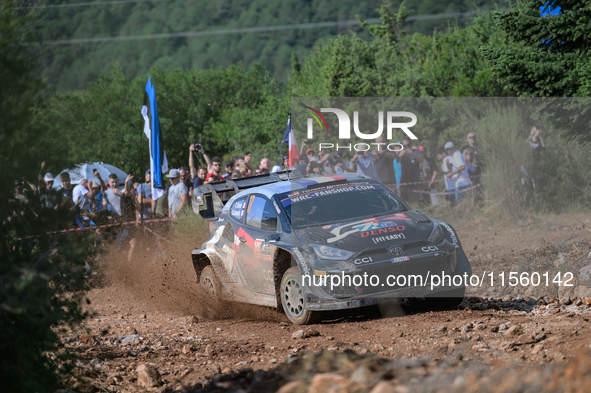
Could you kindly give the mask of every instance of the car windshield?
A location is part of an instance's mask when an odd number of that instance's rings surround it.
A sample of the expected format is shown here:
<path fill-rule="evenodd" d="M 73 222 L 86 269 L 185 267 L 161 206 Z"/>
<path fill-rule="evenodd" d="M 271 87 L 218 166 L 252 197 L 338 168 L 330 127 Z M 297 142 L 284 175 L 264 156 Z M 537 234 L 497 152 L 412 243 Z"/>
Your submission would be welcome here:
<path fill-rule="evenodd" d="M 356 219 L 374 217 L 402 212 L 408 210 L 401 201 L 391 192 L 376 184 L 355 184 L 320 190 L 314 190 L 292 193 L 290 192 L 278 195 L 280 200 L 293 227 L 300 228 L 350 221 Z"/>

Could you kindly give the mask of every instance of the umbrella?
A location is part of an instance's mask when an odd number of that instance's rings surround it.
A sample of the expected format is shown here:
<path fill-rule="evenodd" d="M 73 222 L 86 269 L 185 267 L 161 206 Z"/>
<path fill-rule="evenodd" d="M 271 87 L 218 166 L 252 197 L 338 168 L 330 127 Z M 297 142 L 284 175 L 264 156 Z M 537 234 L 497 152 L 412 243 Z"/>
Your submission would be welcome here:
<path fill-rule="evenodd" d="M 86 162 L 88 163 L 78 164 L 61 172 L 56 176 L 53 188 L 57 189 L 61 188 L 60 175 L 65 172 L 69 173 L 71 180 L 71 184 L 76 185 L 83 179 L 88 179 L 91 181 L 99 182 L 98 178 L 94 177 L 93 173 L 94 169 L 98 170 L 103 180 L 107 182 L 110 174 L 116 174 L 121 184 L 125 181 L 127 174 L 118 168 L 114 166 L 100 162 Z"/>

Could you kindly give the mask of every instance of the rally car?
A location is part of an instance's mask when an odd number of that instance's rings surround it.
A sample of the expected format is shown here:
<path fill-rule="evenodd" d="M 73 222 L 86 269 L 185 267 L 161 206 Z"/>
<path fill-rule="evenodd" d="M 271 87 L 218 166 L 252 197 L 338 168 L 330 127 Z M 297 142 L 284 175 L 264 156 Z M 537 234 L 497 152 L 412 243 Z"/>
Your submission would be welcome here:
<path fill-rule="evenodd" d="M 211 236 L 200 248 L 192 251 L 192 259 L 197 281 L 211 298 L 207 302 L 214 310 L 221 301 L 234 301 L 279 308 L 295 324 L 313 323 L 322 318 L 323 311 L 361 307 L 395 299 L 421 298 L 443 307 L 459 305 L 465 293 L 465 275 L 471 275 L 471 268 L 453 226 L 413 210 L 390 189 L 372 178 L 357 174 L 348 174 L 306 178 L 297 171 L 286 171 L 272 174 L 203 185 L 193 192 L 192 203 L 194 211 L 209 221 Z"/>

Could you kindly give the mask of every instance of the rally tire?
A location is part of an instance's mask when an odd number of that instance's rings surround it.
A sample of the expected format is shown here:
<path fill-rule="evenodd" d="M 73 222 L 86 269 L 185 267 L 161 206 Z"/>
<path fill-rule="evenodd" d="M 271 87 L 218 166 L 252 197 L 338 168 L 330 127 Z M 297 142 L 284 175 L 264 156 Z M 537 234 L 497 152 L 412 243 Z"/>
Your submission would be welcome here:
<path fill-rule="evenodd" d="M 293 324 L 300 325 L 318 323 L 322 318 L 321 312 L 310 311 L 307 307 L 304 295 L 304 287 L 302 283 L 302 278 L 301 273 L 298 267 L 290 267 L 283 275 L 281 282 L 280 291 L 281 303 L 284 313 Z"/>
<path fill-rule="evenodd" d="M 212 266 L 208 264 L 202 271 L 200 275 L 199 283 L 204 296 L 204 298 L 201 305 L 203 317 L 212 320 L 220 318 L 223 312 L 224 303 L 221 297 L 222 293 L 221 284 L 214 271 Z"/>

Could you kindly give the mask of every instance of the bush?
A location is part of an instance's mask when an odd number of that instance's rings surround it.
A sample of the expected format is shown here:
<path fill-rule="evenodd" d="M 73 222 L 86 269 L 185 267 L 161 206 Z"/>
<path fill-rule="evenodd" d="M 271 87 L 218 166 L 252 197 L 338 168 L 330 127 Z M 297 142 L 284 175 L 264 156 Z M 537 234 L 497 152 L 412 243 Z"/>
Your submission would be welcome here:
<path fill-rule="evenodd" d="M 10 219 L 5 220 L 0 227 L 0 305 L 0 375 L 5 390 L 12 392 L 36 392 L 53 391 L 60 383 L 60 373 L 68 372 L 67 355 L 56 352 L 60 349 L 59 329 L 76 324 L 85 318 L 80 302 L 85 284 L 85 261 L 92 253 L 92 238 L 87 234 L 66 234 L 44 235 L 47 231 L 52 229 L 56 215 L 42 210 L 39 199 L 32 194 L 26 204 L 12 203 L 11 210 L 19 212 Z M 37 234 L 35 238 L 18 240 L 29 234 Z M 6 212 L 7 204 L 2 204 L 2 211 Z"/>

